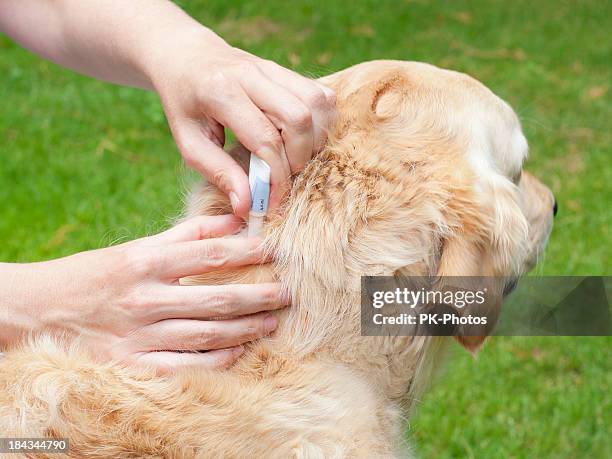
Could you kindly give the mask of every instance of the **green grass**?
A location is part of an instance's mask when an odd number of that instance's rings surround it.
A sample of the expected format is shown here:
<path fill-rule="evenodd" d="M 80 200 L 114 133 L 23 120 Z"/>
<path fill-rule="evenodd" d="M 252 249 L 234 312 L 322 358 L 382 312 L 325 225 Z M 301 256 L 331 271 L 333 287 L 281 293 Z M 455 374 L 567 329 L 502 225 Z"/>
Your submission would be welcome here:
<path fill-rule="evenodd" d="M 537 269 L 538 274 L 610 274 L 611 132 L 609 122 L 611 116 L 612 4 L 606 1 L 383 1 L 294 1 L 241 2 L 179 1 L 195 17 L 220 32 L 235 45 L 311 75 L 320 75 L 366 60 L 380 58 L 420 60 L 471 73 L 511 103 L 520 116 L 532 150 L 528 166 L 555 191 L 560 209 L 546 257 Z M 155 94 L 115 87 L 73 74 L 41 60 L 0 37 L 0 260 L 29 261 L 56 257 L 157 231 L 179 212 L 186 176 Z M 525 458 L 530 457 L 609 457 L 612 452 L 612 340 L 608 338 L 495 338 L 475 360 L 457 348 L 439 381 L 425 396 L 408 433 L 423 457 Z"/>

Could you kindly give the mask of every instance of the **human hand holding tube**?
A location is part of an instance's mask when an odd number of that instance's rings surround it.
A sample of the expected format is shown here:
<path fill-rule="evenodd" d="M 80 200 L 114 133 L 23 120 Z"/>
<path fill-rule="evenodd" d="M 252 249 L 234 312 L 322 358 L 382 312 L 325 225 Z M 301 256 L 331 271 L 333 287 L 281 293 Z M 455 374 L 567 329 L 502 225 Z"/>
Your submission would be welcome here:
<path fill-rule="evenodd" d="M 83 73 L 112 82 L 155 90 L 160 96 L 173 136 L 186 163 L 203 175 L 229 197 L 235 214 L 243 218 L 248 215 L 251 203 L 248 179 L 240 166 L 223 150 L 226 128 L 231 129 L 242 144 L 270 166 L 270 211 L 276 209 L 289 185 L 291 175 L 301 170 L 314 153 L 322 148 L 326 140 L 326 132 L 335 117 L 335 96 L 333 91 L 312 79 L 306 78 L 269 60 L 263 59 L 231 46 L 213 32 L 190 17 L 172 2 L 165 0 L 107 0 L 103 2 L 75 0 L 42 0 L 34 2 L 4 0 L 0 5 L 0 29 L 29 49 L 55 62 Z"/>
<path fill-rule="evenodd" d="M 234 212 L 244 218 L 252 207 L 247 178 L 238 164 L 221 149 L 224 143 L 224 127 L 230 128 L 245 147 L 269 166 L 270 184 L 269 210 L 276 210 L 289 187 L 291 174 L 301 171 L 312 155 L 323 147 L 326 139 L 326 131 L 334 116 L 335 100 L 333 92 L 314 81 L 303 77 L 272 62 L 261 59 L 223 44 L 194 46 L 182 45 L 184 58 L 169 50 L 166 54 L 173 54 L 174 68 L 167 68 L 167 58 L 154 83 L 163 102 L 174 137 L 187 163 L 202 174 L 229 196 Z"/>

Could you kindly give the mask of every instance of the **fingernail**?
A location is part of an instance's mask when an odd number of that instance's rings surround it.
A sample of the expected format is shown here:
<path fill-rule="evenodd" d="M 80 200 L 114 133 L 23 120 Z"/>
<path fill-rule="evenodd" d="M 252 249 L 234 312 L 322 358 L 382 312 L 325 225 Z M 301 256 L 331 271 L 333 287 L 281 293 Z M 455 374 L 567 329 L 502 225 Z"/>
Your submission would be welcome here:
<path fill-rule="evenodd" d="M 285 305 L 289 305 L 291 300 L 291 298 L 289 292 L 283 289 L 280 293 L 280 299 L 282 304 Z"/>
<path fill-rule="evenodd" d="M 235 213 L 237 212 L 237 208 L 239 204 L 239 200 L 237 195 L 233 192 L 230 192 L 229 196 L 232 207 Z"/>
<path fill-rule="evenodd" d="M 264 321 L 264 328 L 266 333 L 269 333 L 273 331 L 277 328 L 278 324 L 278 319 L 275 315 L 271 314 L 266 317 Z"/>

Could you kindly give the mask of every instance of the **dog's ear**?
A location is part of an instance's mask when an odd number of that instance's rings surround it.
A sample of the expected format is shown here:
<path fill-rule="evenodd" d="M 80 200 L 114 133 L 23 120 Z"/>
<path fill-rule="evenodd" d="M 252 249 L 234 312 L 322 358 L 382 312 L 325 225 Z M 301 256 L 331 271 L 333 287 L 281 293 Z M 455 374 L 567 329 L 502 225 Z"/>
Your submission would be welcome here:
<path fill-rule="evenodd" d="M 450 312 L 459 319 L 466 319 L 468 323 L 455 326 L 453 332 L 453 336 L 464 348 L 473 353 L 479 350 L 488 336 L 493 332 L 501 311 L 506 278 L 496 274 L 485 246 L 479 241 L 471 240 L 463 235 L 457 235 L 449 238 L 444 241 L 442 254 L 439 261 L 436 282 L 436 290 L 446 292 L 454 292 L 455 303 L 450 305 L 446 304 L 445 308 L 450 307 Z M 474 301 L 470 302 L 465 302 L 466 292 L 470 292 Z M 458 302 L 457 298 L 463 298 L 462 303 Z"/>
<path fill-rule="evenodd" d="M 481 347 L 487 336 L 492 333 L 501 312 L 504 291 L 506 284 L 520 275 L 527 237 L 527 223 L 519 205 L 519 195 L 517 187 L 505 179 L 492 179 L 484 185 L 489 187 L 489 192 L 481 195 L 480 201 L 456 198 L 451 205 L 451 211 L 460 222 L 460 229 L 444 239 L 436 273 L 440 289 L 482 291 L 486 293 L 484 302 L 471 304 L 453 308 L 456 314 L 469 320 L 469 316 L 486 318 L 486 324 L 460 325 L 456 331 L 455 337 L 459 343 L 471 352 L 475 352 Z"/>

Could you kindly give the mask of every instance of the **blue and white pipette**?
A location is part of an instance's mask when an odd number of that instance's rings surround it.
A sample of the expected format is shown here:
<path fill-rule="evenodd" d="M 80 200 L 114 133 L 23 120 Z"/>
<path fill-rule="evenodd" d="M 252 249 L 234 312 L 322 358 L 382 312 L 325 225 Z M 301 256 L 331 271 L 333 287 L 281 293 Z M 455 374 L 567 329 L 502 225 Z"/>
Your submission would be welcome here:
<path fill-rule="evenodd" d="M 251 208 L 249 213 L 248 232 L 248 237 L 261 236 L 264 219 L 268 211 L 270 188 L 270 166 L 251 152 L 249 170 L 249 180 L 252 202 Z"/>

